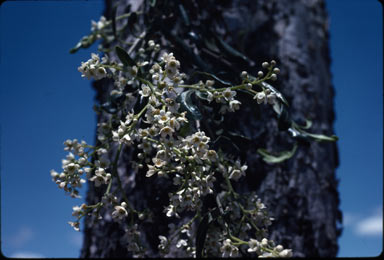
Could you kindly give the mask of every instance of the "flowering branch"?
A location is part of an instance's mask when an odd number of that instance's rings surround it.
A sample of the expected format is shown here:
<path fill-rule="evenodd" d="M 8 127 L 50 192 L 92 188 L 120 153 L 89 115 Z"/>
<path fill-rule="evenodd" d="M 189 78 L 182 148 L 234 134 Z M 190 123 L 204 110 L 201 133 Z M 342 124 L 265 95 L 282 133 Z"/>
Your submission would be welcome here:
<path fill-rule="evenodd" d="M 202 72 L 199 74 L 208 75 L 215 79 L 184 84 L 184 80 L 189 80 L 188 75 L 180 72 L 180 63 L 173 54 L 160 50 L 160 45 L 151 40 L 145 42 L 146 30 L 142 30 L 141 34 L 131 42 L 118 41 L 121 45 L 111 49 L 100 59 L 99 55 L 92 53 L 91 59 L 82 63 L 78 69 L 85 78 L 98 80 L 106 77 L 114 81 L 114 86 L 107 102 L 95 108 L 97 113 L 103 112 L 109 114 L 109 120 L 99 123 L 97 133 L 98 145 L 92 146 L 83 141 L 79 143 L 76 139 L 64 141 L 65 149 L 70 151 L 62 166 L 64 172 L 51 171 L 52 180 L 73 197 L 78 197 L 78 189 L 86 182 L 93 182 L 96 189 L 106 188 L 102 200 L 94 205 L 74 206 L 72 215 L 78 218 L 69 224 L 79 232 L 79 220 L 86 215 L 93 214 L 97 220 L 103 217 L 100 213 L 102 209 L 125 228 L 124 240 L 134 256 L 145 256 L 147 250 L 141 240 L 140 223 L 150 222 L 152 213 L 149 209 L 142 212 L 137 211 L 127 196 L 118 173 L 120 155 L 124 147 L 136 147 L 138 162 L 132 162 L 133 170 L 140 174 L 139 169 L 145 169 L 146 178 L 166 178 L 172 181 L 176 191 L 169 193 L 169 202 L 164 211 L 167 217 L 174 219 L 193 211 L 194 216 L 184 224 L 170 226 L 170 237 L 160 235 L 158 248 L 161 255 L 167 256 L 170 247 L 177 237 L 176 247 L 187 256 L 213 256 L 232 257 L 247 254 L 254 254 L 260 257 L 292 257 L 292 251 L 267 239 L 267 229 L 273 219 L 269 216 L 265 206 L 255 193 L 240 194 L 235 191 L 231 182 L 236 182 L 246 175 L 247 165 L 226 154 L 211 148 L 211 137 L 200 129 L 200 121 L 203 117 L 198 106 L 192 101 L 192 95 L 209 105 L 214 102 L 220 106 L 219 113 L 223 115 L 240 110 L 241 102 L 235 98 L 238 90 L 251 95 L 258 105 L 270 105 L 287 127 L 293 137 L 300 136 L 321 141 L 336 141 L 337 137 L 312 134 L 305 131 L 308 127 L 299 125 L 290 119 L 287 111 L 288 103 L 282 94 L 267 82 L 276 80 L 280 71 L 274 60 L 261 63 L 266 73 L 260 70 L 255 77 L 244 71 L 240 74 L 241 84 L 236 85 L 226 82 L 211 74 Z M 115 27 L 111 32 L 110 27 L 114 23 L 102 17 L 97 23 L 92 21 L 91 34 L 84 37 L 70 52 L 87 47 L 99 38 L 119 37 Z M 273 156 L 263 149 L 258 151 L 268 163 L 276 163 L 291 158 L 296 150 L 296 143 L 293 150 L 278 157 Z M 217 206 L 207 209 L 204 200 L 209 196 L 215 198 Z M 118 147 L 112 163 L 109 159 L 108 152 L 116 142 Z M 125 14 L 115 18 L 115 22 L 129 18 L 132 14 Z M 140 111 L 135 115 L 136 103 L 141 106 Z M 194 223 L 199 226 L 196 231 L 191 228 Z M 118 60 L 108 54 L 113 51 Z M 114 178 L 117 183 L 117 189 L 112 184 Z M 226 87 L 216 87 L 218 82 Z"/>

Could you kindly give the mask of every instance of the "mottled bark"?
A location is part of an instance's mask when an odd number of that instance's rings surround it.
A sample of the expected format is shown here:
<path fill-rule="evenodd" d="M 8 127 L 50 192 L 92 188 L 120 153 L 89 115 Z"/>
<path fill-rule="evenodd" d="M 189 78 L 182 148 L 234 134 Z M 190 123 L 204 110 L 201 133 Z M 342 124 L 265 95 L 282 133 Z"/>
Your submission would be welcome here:
<path fill-rule="evenodd" d="M 245 69 L 255 76 L 263 61 L 276 60 L 281 73 L 274 86 L 282 92 L 290 104 L 290 112 L 293 119 L 304 124 L 305 117 L 314 121 L 310 131 L 314 133 L 332 134 L 334 117 L 333 102 L 334 91 L 331 83 L 328 35 L 328 20 L 323 1 L 319 0 L 229 0 L 223 1 L 182 1 L 192 20 L 195 14 L 202 16 L 217 16 L 210 24 L 198 25 L 186 28 L 179 20 L 170 29 L 183 40 L 182 33 L 186 30 L 199 34 L 199 26 L 214 28 L 226 41 L 250 58 L 255 64 L 234 59 L 229 61 L 233 64 L 229 66 L 225 60 L 215 61 L 214 55 L 195 46 L 205 64 L 205 69 L 214 73 L 225 70 L 224 79 L 238 79 L 241 71 Z M 270 229 L 270 238 L 281 244 L 286 248 L 293 248 L 294 256 L 305 257 L 335 257 L 338 250 L 337 239 L 340 234 L 341 213 L 339 209 L 339 200 L 335 170 L 338 164 L 337 146 L 333 142 L 301 142 L 294 157 L 278 165 L 270 165 L 264 162 L 256 151 L 261 148 L 276 152 L 291 149 L 294 141 L 287 131 L 279 131 L 275 114 L 268 106 L 257 106 L 251 98 L 241 97 L 242 107 L 240 111 L 225 117 L 225 128 L 249 137 L 250 141 L 235 137 L 236 144 L 239 148 L 238 157 L 248 164 L 247 176 L 234 186 L 237 192 L 255 190 L 269 209 L 272 216 L 276 219 Z M 154 223 L 145 227 L 145 239 L 152 250 L 150 256 L 157 256 L 158 235 L 166 234 L 168 221 L 163 212 L 163 208 L 168 202 L 167 190 L 171 185 L 170 181 L 162 178 L 147 179 L 144 174 L 135 174 L 130 168 L 129 162 L 135 159 L 135 151 L 125 148 L 120 158 L 118 172 L 128 196 L 137 208 L 151 208 L 155 213 Z M 85 237 L 81 257 L 126 257 L 130 256 L 126 249 L 118 242 L 124 231 L 109 218 L 105 218 L 92 225 L 92 217 L 86 219 Z M 199 61 L 183 62 L 191 58 L 178 44 L 172 35 L 163 35 L 167 46 L 182 63 L 182 71 L 187 72 L 200 65 Z M 101 103 L 105 100 L 111 83 L 107 81 L 99 81 L 94 85 L 98 93 L 97 100 Z M 100 200 L 101 191 L 90 184 L 87 196 L 87 203 L 95 203 Z M 129 1 L 120 1 L 118 12 L 122 12 Z M 111 1 L 107 1 L 106 16 L 111 17 Z M 97 121 L 102 122 L 106 120 L 107 114 L 101 114 Z M 222 148 L 227 151 L 233 150 L 232 146 L 223 144 Z M 203 124 L 202 128 L 208 132 L 215 130 Z M 115 153 L 117 149 L 112 149 L 111 156 Z M 174 16 L 181 15 L 175 11 Z M 132 1 L 139 4 L 143 1 Z M 214 4 L 203 4 L 209 2 Z"/>

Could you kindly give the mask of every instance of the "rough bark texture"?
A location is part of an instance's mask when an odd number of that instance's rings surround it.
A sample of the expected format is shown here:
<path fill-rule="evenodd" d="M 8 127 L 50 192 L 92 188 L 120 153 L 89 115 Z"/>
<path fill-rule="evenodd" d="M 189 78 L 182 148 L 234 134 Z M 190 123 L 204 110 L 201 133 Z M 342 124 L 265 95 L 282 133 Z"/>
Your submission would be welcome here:
<path fill-rule="evenodd" d="M 335 257 L 338 250 L 337 239 L 340 234 L 341 213 L 339 209 L 339 200 L 335 170 L 338 164 L 337 146 L 333 143 L 323 142 L 302 143 L 293 158 L 278 165 L 270 165 L 264 162 L 256 152 L 258 148 L 265 148 L 270 151 L 281 151 L 289 149 L 293 146 L 293 140 L 287 131 L 279 131 L 273 111 L 265 106 L 255 107 L 251 99 L 243 98 L 241 110 L 226 119 L 225 123 L 228 128 L 251 138 L 251 141 L 237 140 L 236 144 L 239 148 L 238 156 L 248 164 L 247 176 L 234 187 L 238 191 L 255 190 L 276 219 L 270 229 L 270 238 L 288 248 L 293 248 L 294 256 L 303 257 Z M 238 77 L 241 70 L 245 69 L 255 76 L 263 61 L 276 60 L 281 73 L 274 86 L 284 94 L 290 105 L 290 112 L 294 120 L 301 122 L 306 118 L 313 120 L 312 133 L 332 134 L 334 117 L 333 104 L 334 91 L 331 82 L 328 42 L 328 21 L 323 0 L 257 0 L 233 0 L 231 1 L 217 1 L 223 4 L 212 11 L 210 5 L 206 5 L 206 10 L 201 10 L 201 15 L 219 15 L 224 25 L 216 31 L 224 31 L 225 41 L 240 50 L 254 61 L 256 66 L 232 61 L 239 66 L 234 67 L 232 75 L 226 74 L 223 78 Z M 156 218 L 154 224 L 145 227 L 145 237 L 152 250 L 150 256 L 157 256 L 158 235 L 167 233 L 167 220 L 163 212 L 163 207 L 168 201 L 167 188 L 171 185 L 163 178 L 149 179 L 144 174 L 135 174 L 130 169 L 129 162 L 136 159 L 133 150 L 125 149 L 120 159 L 118 172 L 129 197 L 138 208 L 151 208 L 155 213 Z M 90 217 L 85 220 L 86 228 L 81 257 L 126 257 L 130 256 L 124 247 L 118 242 L 123 233 L 113 221 L 107 217 L 93 225 Z M 95 84 L 99 103 L 105 100 L 109 82 L 101 81 Z M 101 191 L 90 185 L 87 197 L 87 203 L 96 203 L 101 197 Z M 212 57 L 202 52 L 201 57 L 209 65 L 206 69 L 217 73 L 216 67 L 225 66 L 215 64 Z M 174 44 L 167 47 L 176 47 L 173 51 L 182 64 L 186 54 Z M 193 16 L 193 9 L 202 4 L 189 4 L 184 0 L 186 10 Z M 172 29 L 177 33 L 183 30 L 182 24 L 173 24 Z M 118 11 L 122 11 L 129 1 L 120 1 Z M 111 3 L 107 0 L 106 17 L 110 16 Z M 182 71 L 189 72 L 193 65 L 184 64 Z M 103 122 L 108 115 L 101 114 L 98 122 Z M 229 151 L 233 148 L 224 146 L 224 150 Z M 203 125 L 206 131 L 210 131 L 209 127 Z M 112 150 L 111 158 L 116 151 Z"/>

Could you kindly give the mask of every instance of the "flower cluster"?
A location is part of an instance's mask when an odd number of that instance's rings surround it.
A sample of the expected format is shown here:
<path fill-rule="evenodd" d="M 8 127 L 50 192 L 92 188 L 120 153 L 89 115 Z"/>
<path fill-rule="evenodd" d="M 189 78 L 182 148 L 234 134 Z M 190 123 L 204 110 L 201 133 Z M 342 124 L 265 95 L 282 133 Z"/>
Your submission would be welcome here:
<path fill-rule="evenodd" d="M 88 160 L 88 151 L 84 150 L 90 147 L 84 140 L 80 144 L 77 139 L 73 140 L 67 140 L 64 142 L 65 150 L 70 151 L 66 158 L 62 160 L 62 166 L 63 172 L 59 173 L 52 169 L 51 174 L 52 180 L 62 189 L 66 192 L 70 194 L 71 197 L 80 198 L 78 188 L 81 188 L 86 181 L 85 179 L 81 178 L 84 173 L 89 173 L 90 170 Z"/>
<path fill-rule="evenodd" d="M 101 79 L 107 76 L 107 72 L 106 70 L 101 64 L 103 61 L 100 62 L 100 57 L 96 54 L 92 53 L 92 58 L 90 59 L 86 62 L 82 62 L 80 67 L 78 67 L 78 71 L 82 73 L 82 77 L 87 77 L 87 79 L 89 79 L 93 78 L 97 80 Z"/>
<path fill-rule="evenodd" d="M 276 256 L 283 257 L 292 256 L 291 250 L 275 244 L 266 238 L 268 234 L 267 229 L 273 219 L 268 214 L 266 207 L 255 194 L 237 194 L 231 183 L 246 175 L 247 166 L 220 151 L 212 148 L 211 137 L 201 130 L 195 106 L 191 105 L 190 94 L 194 93 L 205 102 L 211 103 L 213 100 L 221 106 L 219 113 L 235 112 L 240 109 L 241 102 L 235 99 L 239 90 L 255 98 L 258 104 L 265 103 L 273 104 L 280 102 L 275 91 L 262 84 L 267 80 L 275 80 L 279 71 L 274 61 L 262 63 L 262 67 L 268 69 L 266 76 L 261 70 L 256 78 L 245 72 L 241 73 L 242 84 L 218 88 L 213 80 L 200 81 L 195 84 L 184 84 L 188 79 L 187 75 L 180 72 L 181 64 L 172 53 L 160 51 L 160 46 L 152 40 L 146 42 L 140 38 L 122 47 L 116 47 L 117 56 L 120 60 L 112 60 L 106 54 L 102 59 L 96 54 L 92 54 L 90 60 L 83 62 L 78 69 L 85 78 L 98 80 L 107 77 L 115 81 L 107 102 L 94 108 L 99 113 L 103 110 L 107 115 L 105 121 L 98 123 L 97 136 L 98 146 L 90 146 L 83 141 L 79 143 L 76 139 L 64 141 L 65 148 L 69 153 L 62 163 L 63 172 L 50 171 L 53 181 L 73 197 L 79 197 L 77 188 L 88 181 L 105 194 L 96 205 L 83 205 L 73 207 L 73 215 L 78 220 L 69 223 L 76 231 L 80 230 L 80 219 L 86 215 L 92 214 L 98 219 L 102 218 L 99 210 L 103 208 L 106 215 L 121 225 L 126 230 L 120 241 L 134 256 L 143 257 L 146 250 L 142 239 L 140 223 L 152 221 L 150 209 L 142 213 L 133 207 L 126 195 L 117 170 L 118 161 L 123 147 L 130 146 L 137 148 L 137 160 L 131 163 L 133 170 L 144 173 L 147 178 L 163 178 L 170 181 L 173 186 L 169 193 L 169 204 L 164 206 L 164 214 L 171 219 L 184 219 L 192 213 L 196 214 L 185 223 L 170 224 L 169 231 L 170 236 L 160 235 L 158 248 L 160 253 L 165 256 L 173 244 L 186 257 L 190 256 L 195 257 L 200 255 L 230 257 L 240 256 L 243 251 L 263 257 Z M 205 244 L 202 250 L 196 248 L 196 228 L 191 227 L 209 216 L 212 223 L 206 229 Z M 92 21 L 92 35 L 104 36 L 110 23 L 102 16 L 98 22 Z M 208 196 L 215 197 L 217 205 L 205 212 L 203 199 Z M 116 150 L 113 155 L 110 150 Z"/>

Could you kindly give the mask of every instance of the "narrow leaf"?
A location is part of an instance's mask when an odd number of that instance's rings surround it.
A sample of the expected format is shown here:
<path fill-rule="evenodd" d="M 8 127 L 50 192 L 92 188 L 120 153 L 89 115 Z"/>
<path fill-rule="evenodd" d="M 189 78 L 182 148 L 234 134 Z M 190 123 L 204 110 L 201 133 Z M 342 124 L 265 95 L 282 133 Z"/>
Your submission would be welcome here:
<path fill-rule="evenodd" d="M 197 71 L 196 71 L 192 74 L 199 74 L 207 76 L 219 82 L 224 85 L 228 86 L 232 86 L 233 85 L 229 82 L 225 81 L 221 79 L 215 75 L 207 72 Z"/>
<path fill-rule="evenodd" d="M 306 132 L 307 135 L 312 138 L 316 140 L 317 141 L 330 141 L 334 142 L 338 140 L 338 137 L 336 135 L 328 136 L 320 134 L 314 134 Z"/>
<path fill-rule="evenodd" d="M 233 136 L 242 138 L 246 140 L 252 140 L 252 139 L 244 135 L 231 131 L 227 131 L 228 134 Z"/>
<path fill-rule="evenodd" d="M 152 8 L 153 7 L 156 5 L 156 0 L 151 0 L 149 1 Z"/>
<path fill-rule="evenodd" d="M 128 28 L 133 35 L 135 35 L 136 31 L 135 33 L 135 26 L 137 22 L 138 18 L 138 16 L 136 12 L 132 12 L 128 18 L 128 20 L 127 24 Z"/>
<path fill-rule="evenodd" d="M 308 136 L 316 141 L 329 141 L 334 142 L 338 140 L 338 137 L 335 135 L 329 136 L 321 134 L 315 134 L 307 132 L 300 128 L 298 125 L 294 124 L 291 128 L 288 129 L 293 137 L 297 137 L 305 139 L 308 139 Z"/>
<path fill-rule="evenodd" d="M 259 148 L 257 151 L 263 158 L 263 160 L 269 163 L 279 163 L 284 161 L 290 158 L 295 154 L 297 147 L 296 143 L 291 151 L 284 151 L 280 153 L 278 154 L 280 155 L 275 156 L 271 154 L 264 149 Z"/>
<path fill-rule="evenodd" d="M 196 238 L 196 257 L 201 259 L 204 248 L 207 232 L 209 225 L 212 221 L 212 217 L 210 212 L 208 212 L 203 218 L 200 223 L 197 229 Z"/>
<path fill-rule="evenodd" d="M 298 126 L 302 129 L 307 129 L 311 128 L 312 124 L 312 121 L 311 121 L 307 119 L 306 118 L 306 122 L 304 126 Z"/>
<path fill-rule="evenodd" d="M 281 100 L 285 105 L 289 106 L 288 102 L 286 100 L 281 93 L 272 86 L 269 84 L 263 81 L 262 83 L 261 81 L 262 86 L 268 89 L 277 96 L 277 98 Z"/>
<path fill-rule="evenodd" d="M 76 53 L 82 46 L 81 42 L 78 42 L 74 48 L 73 46 L 72 50 L 71 48 L 69 52 L 72 54 Z"/>
<path fill-rule="evenodd" d="M 181 108 L 188 112 L 186 113 L 195 120 L 200 120 L 202 119 L 202 115 L 196 105 L 193 104 L 192 98 L 191 96 L 193 92 L 194 94 L 194 90 L 189 90 L 180 94 L 179 98 L 181 106 Z"/>
<path fill-rule="evenodd" d="M 281 111 L 279 115 L 278 113 L 278 126 L 279 130 L 287 130 L 292 125 L 292 121 L 289 113 L 286 107 L 284 105 L 281 107 Z"/>
<path fill-rule="evenodd" d="M 233 56 L 238 57 L 249 63 L 252 66 L 254 62 L 252 61 L 247 57 L 243 54 L 237 50 L 235 49 L 223 40 L 221 38 L 217 37 L 216 38 L 225 51 L 226 51 Z"/>
<path fill-rule="evenodd" d="M 189 18 L 185 9 L 183 5 L 181 4 L 179 4 L 179 9 L 184 22 L 186 26 L 189 26 L 190 24 Z"/>
<path fill-rule="evenodd" d="M 115 49 L 117 55 L 120 60 L 124 65 L 125 66 L 132 66 L 136 65 L 134 61 L 124 49 L 118 46 L 116 46 Z"/>

